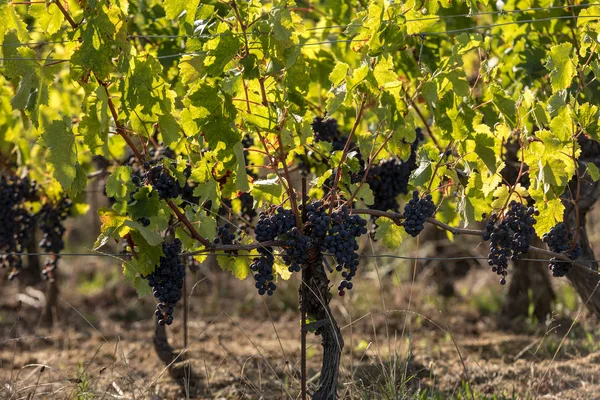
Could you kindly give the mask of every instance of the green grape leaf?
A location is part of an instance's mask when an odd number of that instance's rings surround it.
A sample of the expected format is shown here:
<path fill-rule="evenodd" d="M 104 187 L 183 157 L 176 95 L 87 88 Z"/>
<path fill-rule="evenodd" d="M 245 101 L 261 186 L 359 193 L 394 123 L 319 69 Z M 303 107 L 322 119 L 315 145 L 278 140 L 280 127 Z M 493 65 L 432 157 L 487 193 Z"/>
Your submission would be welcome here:
<path fill-rule="evenodd" d="M 162 244 L 161 246 L 162 238 L 157 233 L 149 232 L 142 233 L 142 231 L 135 230 L 131 230 L 131 236 L 137 249 L 137 270 L 141 276 L 145 276 L 153 272 L 160 263 L 160 257 L 164 255 L 162 249 Z M 148 230 L 137 223 L 132 221 L 126 221 L 125 224 L 132 224 L 137 229 L 140 227 L 146 230 Z M 157 235 L 159 239 L 158 244 L 151 245 L 146 240 L 147 235 L 154 243 Z"/>
<path fill-rule="evenodd" d="M 170 114 L 166 114 L 158 116 L 158 123 L 163 140 L 164 145 L 167 146 L 175 142 L 179 139 L 180 128 L 178 124 L 176 119 Z"/>
<path fill-rule="evenodd" d="M 360 199 L 361 200 L 367 205 L 373 205 L 375 201 L 373 192 L 372 191 L 368 183 L 366 183 L 361 186 L 356 194 L 356 198 Z"/>
<path fill-rule="evenodd" d="M 240 280 L 246 279 L 251 273 L 250 269 L 249 264 L 250 257 L 238 256 L 234 256 L 218 255 L 217 260 L 220 267 L 223 271 L 227 271 L 231 272 L 233 276 Z"/>
<path fill-rule="evenodd" d="M 133 202 L 128 202 L 127 211 L 131 218 L 135 220 L 146 217 L 152 220 L 154 217 L 159 215 L 162 204 L 156 191 L 147 186 L 143 186 L 133 194 Z M 119 194 L 123 196 L 127 195 L 132 192 L 133 187 L 128 185 L 127 188 L 119 188 L 122 190 Z M 128 183 L 130 179 L 123 181 Z M 107 193 L 108 191 L 108 180 L 107 182 Z"/>
<path fill-rule="evenodd" d="M 497 160 L 496 159 L 496 155 L 494 151 L 495 143 L 494 137 L 486 134 L 481 133 L 476 135 L 475 140 L 476 145 L 475 148 L 475 152 L 485 164 L 486 166 L 492 174 L 495 174 L 497 170 L 496 167 Z"/>
<path fill-rule="evenodd" d="M 206 56 L 204 60 L 204 67 L 208 75 L 213 76 L 218 76 L 223 73 L 224 70 L 227 65 L 237 54 L 240 48 L 241 43 L 239 37 L 236 35 L 226 35 L 231 31 L 228 25 L 224 23 L 220 23 L 215 33 L 218 36 L 206 42 L 203 48 L 206 53 Z"/>
<path fill-rule="evenodd" d="M 134 229 L 142 236 L 147 244 L 152 247 L 157 246 L 163 242 L 161 235 L 142 225 L 138 222 L 130 220 L 125 220 L 124 225 Z"/>
<path fill-rule="evenodd" d="M 134 279 L 133 284 L 137 292 L 139 298 L 145 297 L 146 296 L 150 294 L 152 294 L 152 289 L 149 284 L 147 280 L 137 275 Z"/>
<path fill-rule="evenodd" d="M 560 90 L 567 89 L 571 84 L 573 78 L 577 72 L 576 70 L 578 63 L 577 57 L 571 57 L 572 49 L 572 43 L 563 43 L 558 45 L 552 46 L 548 53 L 548 57 L 546 61 L 546 67 L 550 72 L 550 79 L 552 88 L 555 92 Z"/>
<path fill-rule="evenodd" d="M 268 179 L 264 179 L 255 181 L 252 189 L 251 193 L 256 200 L 262 202 L 268 202 L 273 204 L 277 204 L 281 202 L 281 198 L 283 194 L 283 189 L 278 177 L 272 177 Z"/>
<path fill-rule="evenodd" d="M 69 190 L 69 195 L 74 198 L 79 194 L 83 192 L 87 186 L 88 181 L 86 169 L 81 165 L 78 161 L 75 166 L 76 174 L 73 182 Z"/>
<path fill-rule="evenodd" d="M 246 192 L 250 191 L 250 187 L 248 183 L 248 179 L 244 157 L 244 149 L 241 142 L 234 145 L 234 153 L 237 159 L 236 166 L 235 186 L 239 191 Z"/>
<path fill-rule="evenodd" d="M 536 219 L 536 223 L 534 227 L 537 235 L 541 238 L 546 233 L 550 231 L 550 229 L 563 220 L 563 217 L 565 208 L 560 198 L 558 198 L 546 201 L 540 200 L 536 198 L 535 206 L 540 213 L 540 215 L 535 217 Z"/>
<path fill-rule="evenodd" d="M 49 125 L 43 127 L 43 133 L 40 137 L 39 142 L 48 149 L 47 163 L 51 166 L 54 177 L 58 180 L 65 191 L 70 189 L 76 177 L 77 173 L 76 167 L 77 163 L 77 155 L 75 143 L 75 138 L 71 129 L 71 122 L 67 116 L 62 120 L 57 120 L 51 121 Z"/>
<path fill-rule="evenodd" d="M 52 35 L 60 30 L 64 17 L 56 4 L 51 2 L 48 4 L 31 4 L 29 8 L 29 14 L 37 20 L 35 21 L 39 24 L 46 34 Z"/>
<path fill-rule="evenodd" d="M 511 192 L 510 188 L 506 184 L 499 187 L 494 191 L 493 195 L 495 199 L 492 203 L 492 207 L 495 209 L 500 209 L 510 202 L 514 200 L 522 204 L 529 195 L 528 191 L 523 187 L 519 184 L 514 187 L 514 191 Z"/>
<path fill-rule="evenodd" d="M 124 222 L 129 219 L 125 216 L 119 215 L 112 210 L 100 209 L 99 212 L 99 217 L 102 224 L 101 228 L 101 232 L 95 243 L 94 242 L 93 250 L 97 250 L 106 244 L 111 238 L 116 239 L 125 234 L 129 231 L 129 228 L 124 226 Z"/>
<path fill-rule="evenodd" d="M 376 219 L 377 230 L 376 228 L 375 239 L 380 240 L 382 244 L 390 250 L 394 250 L 398 248 L 406 238 L 410 237 L 409 236 L 404 229 L 404 227 L 396 225 L 394 221 L 386 217 L 380 217 Z"/>
<path fill-rule="evenodd" d="M 348 71 L 349 71 L 349 65 L 345 63 L 341 62 L 337 63 L 329 75 L 329 79 L 334 86 L 338 86 L 346 79 Z"/>
<path fill-rule="evenodd" d="M 107 178 L 105 188 L 107 197 L 114 197 L 118 199 L 126 198 L 129 190 L 128 183 L 131 178 L 131 167 L 125 166 L 120 166 Z"/>
<path fill-rule="evenodd" d="M 587 162 L 586 165 L 586 172 L 591 178 L 594 182 L 597 182 L 600 178 L 600 171 L 596 165 L 592 162 Z"/>
<path fill-rule="evenodd" d="M 165 14 L 168 19 L 177 19 L 183 16 L 189 23 L 193 23 L 197 9 L 201 0 L 165 0 L 163 4 L 164 4 Z"/>

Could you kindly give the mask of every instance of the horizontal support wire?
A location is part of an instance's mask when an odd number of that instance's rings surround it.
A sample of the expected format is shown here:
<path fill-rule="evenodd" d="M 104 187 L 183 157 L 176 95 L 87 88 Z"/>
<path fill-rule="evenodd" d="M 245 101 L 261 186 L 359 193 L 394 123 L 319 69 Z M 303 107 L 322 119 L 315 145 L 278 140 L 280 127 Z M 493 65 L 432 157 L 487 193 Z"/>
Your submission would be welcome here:
<path fill-rule="evenodd" d="M 546 22 L 556 20 L 567 20 L 580 18 L 593 19 L 600 19 L 600 15 L 579 16 L 575 15 L 561 16 L 545 18 L 505 22 L 493 24 L 476 26 L 472 27 L 443 31 L 434 31 L 408 35 L 412 37 L 441 36 L 445 34 L 449 35 L 454 34 L 480 30 L 481 29 L 491 29 L 495 27 L 499 27 L 513 25 L 519 25 L 527 23 L 531 23 Z M 340 39 L 336 40 L 330 40 L 315 42 L 308 42 L 295 44 L 296 47 L 305 47 L 325 45 L 332 45 L 340 43 L 366 42 L 370 39 Z M 0 58 L 0 61 L 44 61 L 48 64 L 58 62 L 68 62 L 72 60 L 68 59 L 55 59 L 33 58 Z M 155 56 L 156 59 L 166 59 L 187 56 L 198 56 L 203 54 L 199 53 L 182 52 L 167 55 Z M 248 48 L 251 50 L 258 50 L 262 47 L 253 47 L 252 45 Z M 146 54 L 142 54 L 137 57 L 146 57 Z"/>
<path fill-rule="evenodd" d="M 390 254 L 379 254 L 375 255 L 363 254 L 358 255 L 362 258 L 373 258 L 377 259 L 382 258 L 406 260 L 431 261 L 457 261 L 480 260 L 488 260 L 488 257 L 482 256 L 437 257 L 423 257 L 405 256 Z M 0 253 L 0 256 L 16 256 L 20 257 L 35 256 L 49 256 L 72 257 L 100 257 L 123 258 L 131 258 L 133 254 L 111 253 L 61 253 L 57 254 L 53 253 L 38 252 L 34 253 L 15 253 L 7 252 L 5 253 Z M 196 255 L 207 255 L 212 254 L 237 257 L 259 257 L 255 254 L 231 254 L 224 250 L 215 250 L 217 251 L 206 250 L 206 252 L 199 253 L 197 252 L 183 253 L 179 256 L 184 257 Z M 552 261 L 558 263 L 600 263 L 600 260 L 561 260 L 557 259 Z M 516 261 L 527 261 L 549 263 L 549 259 L 527 258 L 521 258 Z M 324 256 L 333 257 L 333 255 L 328 253 L 323 253 Z M 284 253 L 272 253 L 278 257 Z"/>
<path fill-rule="evenodd" d="M 412 37 L 420 37 L 430 35 L 447 35 L 511 25 L 518 25 L 528 23 L 546 22 L 556 20 L 565 20 L 582 18 L 589 19 L 600 18 L 600 15 L 567 15 L 544 18 L 501 22 L 497 23 L 443 31 L 433 31 L 411 34 Z M 547 7 L 537 7 L 528 9 L 482 12 L 478 13 L 427 17 L 418 19 L 411 19 L 404 21 L 412 23 L 417 22 L 436 21 L 454 18 L 472 18 L 485 15 L 502 15 L 557 9 L 589 7 L 599 5 L 599 3 L 570 5 Z M 127 38 L 168 39 L 183 39 L 187 38 L 208 39 L 226 36 L 239 36 L 245 34 L 241 32 L 229 32 L 217 34 L 182 35 L 131 35 Z M 71 42 L 79 42 L 79 40 L 63 40 L 59 41 L 48 41 L 1 44 L 0 47 L 38 46 L 52 44 L 61 44 Z M 294 46 L 301 47 L 342 43 L 363 42 L 369 39 L 340 39 L 315 42 L 298 43 Z M 21 58 L 0 58 L 0 61 L 33 61 L 66 62 L 71 60 L 64 59 Z M 345 25 L 329 26 L 306 28 L 306 31 L 316 31 L 332 29 L 338 29 L 345 30 L 359 25 Z M 177 53 L 155 57 L 159 59 L 174 58 L 187 55 L 199 55 L 196 53 Z M 246 32 L 246 36 L 256 36 L 267 35 L 267 32 Z"/>

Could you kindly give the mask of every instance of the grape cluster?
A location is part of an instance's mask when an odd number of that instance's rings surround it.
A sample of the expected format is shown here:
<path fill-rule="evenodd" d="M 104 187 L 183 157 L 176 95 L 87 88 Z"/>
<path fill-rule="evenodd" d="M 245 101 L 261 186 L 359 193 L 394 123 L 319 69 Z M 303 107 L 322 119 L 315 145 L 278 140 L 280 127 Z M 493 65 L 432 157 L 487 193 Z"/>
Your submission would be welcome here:
<path fill-rule="evenodd" d="M 251 166 L 254 164 L 249 161 L 248 156 L 249 152 L 247 149 L 251 148 L 254 144 L 254 139 L 249 135 L 245 135 L 242 139 L 242 145 L 244 149 L 244 155 L 245 165 L 247 166 Z M 252 170 L 250 169 L 247 169 L 247 175 L 255 179 L 259 176 Z"/>
<path fill-rule="evenodd" d="M 333 255 L 337 263 L 336 270 L 342 272 L 343 279 L 338 286 L 339 295 L 343 296 L 346 289 L 351 289 L 352 285 L 351 280 L 356 274 L 359 263 L 359 256 L 357 252 L 359 248 L 356 238 L 367 233 L 366 225 L 367 221 L 357 215 L 350 215 L 349 210 L 346 206 L 342 206 L 339 210 L 332 213 L 331 220 L 331 225 L 327 231 L 327 235 L 321 245 L 322 251 L 327 251 Z"/>
<path fill-rule="evenodd" d="M 241 215 L 244 219 L 248 221 L 252 221 L 257 215 L 257 213 L 254 207 L 254 197 L 250 193 L 244 192 L 239 195 L 238 199 L 240 200 L 241 204 Z"/>
<path fill-rule="evenodd" d="M 173 321 L 173 313 L 176 303 L 181 299 L 183 284 L 185 276 L 185 266 L 180 257 L 182 246 L 180 239 L 176 239 L 172 242 L 168 243 L 163 243 L 162 247 L 164 256 L 160 257 L 160 263 L 151 274 L 142 277 L 148 281 L 148 283 L 153 291 L 153 295 L 159 302 L 156 308 L 155 315 L 160 325 L 171 325 Z"/>
<path fill-rule="evenodd" d="M 298 272 L 302 269 L 302 265 L 306 264 L 309 259 L 308 252 L 311 246 L 310 238 L 302 234 L 302 233 L 297 227 L 293 227 L 287 234 L 288 238 L 286 242 L 286 247 L 284 251 L 283 259 L 286 264 L 290 272 Z"/>
<path fill-rule="evenodd" d="M 536 222 L 535 217 L 540 214 L 535 208 L 526 206 L 514 200 L 508 205 L 508 209 L 501 221 L 496 213 L 491 215 L 486 226 L 483 237 L 484 240 L 490 240 L 488 260 L 488 264 L 492 267 L 492 271 L 501 276 L 500 282 L 503 286 L 506 282 L 508 259 L 517 260 L 529 250 L 530 243 L 535 232 L 533 226 Z"/>
<path fill-rule="evenodd" d="M 256 241 L 260 242 L 269 241 L 273 240 L 277 237 L 286 233 L 296 226 L 295 217 L 291 210 L 287 210 L 280 206 L 276 208 L 274 212 L 269 214 L 261 212 L 259 216 L 259 220 L 255 228 Z M 250 266 L 253 272 L 256 283 L 256 287 L 260 295 L 272 295 L 275 289 L 273 265 L 274 265 L 274 258 L 271 247 L 262 247 L 258 249 L 260 255 L 254 259 Z"/>
<path fill-rule="evenodd" d="M 64 222 L 70 214 L 73 206 L 72 201 L 67 198 L 62 198 L 57 204 L 47 203 L 44 204 L 38 214 L 39 226 L 43 236 L 38 245 L 47 252 L 55 254 L 46 259 L 45 267 L 42 271 L 42 279 L 53 279 L 53 274 L 58 264 L 59 254 L 64 248 L 65 243 L 63 237 L 65 231 Z"/>
<path fill-rule="evenodd" d="M 214 244 L 220 244 L 229 245 L 234 244 L 235 238 L 236 240 L 235 234 L 231 233 L 228 228 L 227 226 L 219 226 L 217 230 L 217 235 L 213 241 Z"/>
<path fill-rule="evenodd" d="M 369 207 L 372 209 L 384 211 L 390 210 L 399 211 L 399 205 L 397 199 L 398 195 L 408 193 L 408 183 L 411 175 L 417 166 L 416 161 L 417 150 L 420 143 L 424 140 L 424 136 L 420 128 L 416 128 L 416 139 L 411 145 L 411 152 L 409 157 L 406 161 L 402 161 L 395 158 L 384 160 L 378 164 L 371 167 L 368 178 L 368 182 L 374 196 L 374 203 Z"/>
<path fill-rule="evenodd" d="M 149 170 L 146 176 L 148 181 L 154 189 L 158 191 L 159 197 L 161 199 L 169 199 L 178 197 L 180 193 L 180 188 L 174 177 L 170 175 L 163 165 L 156 165 Z"/>
<path fill-rule="evenodd" d="M 292 211 L 280 206 L 276 208 L 274 213 L 270 214 L 263 212 L 260 213 L 258 222 L 255 229 L 256 240 L 260 242 L 275 240 L 274 239 L 278 236 L 287 232 L 296 226 L 296 222 L 295 217 Z"/>
<path fill-rule="evenodd" d="M 573 240 L 573 233 L 569 231 L 566 224 L 561 222 L 552 228 L 548 233 L 543 235 L 542 239 L 547 244 L 551 251 L 558 253 L 565 253 L 572 261 L 582 255 L 583 251 L 580 245 L 577 243 L 572 244 Z M 568 272 L 572 264 L 568 262 L 562 262 L 554 257 L 550 259 L 549 268 L 551 270 L 554 277 L 564 277 Z"/>
<path fill-rule="evenodd" d="M 175 159 L 176 155 L 174 151 L 167 147 L 161 146 L 156 149 L 154 147 L 148 151 L 145 162 L 141 163 L 137 156 L 130 151 L 122 163 L 122 165 L 127 166 L 131 168 L 131 180 L 133 184 L 139 187 L 143 184 L 144 179 L 151 167 L 156 165 L 166 158 Z M 109 197 L 110 204 L 114 204 L 117 200 L 113 197 Z M 137 190 L 131 193 L 130 202 L 132 202 L 133 196 L 137 191 Z M 105 196 L 107 195 L 106 190 L 106 184 L 103 190 Z"/>
<path fill-rule="evenodd" d="M 338 122 L 333 118 L 315 117 L 311 126 L 313 131 L 315 142 L 326 142 L 330 143 L 332 147 L 332 151 L 339 151 L 343 150 L 348 140 L 348 136 L 342 134 L 339 130 Z M 300 160 L 298 166 L 303 175 L 307 175 L 315 165 L 328 164 L 328 159 L 321 154 L 309 150 L 308 154 L 300 155 L 295 156 Z M 348 150 L 357 152 L 356 157 L 360 165 L 360 172 L 350 174 L 352 183 L 360 182 L 364 174 L 364 161 L 358 148 L 353 142 Z M 325 184 L 330 187 L 333 183 L 333 179 L 329 178 Z"/>
<path fill-rule="evenodd" d="M 267 247 L 259 249 L 260 256 L 254 259 L 250 266 L 251 270 L 254 272 L 255 286 L 258 290 L 259 295 L 263 295 L 266 294 L 270 296 L 273 294 L 276 289 L 276 285 L 274 282 L 274 273 L 273 268 L 274 262 L 274 258 L 271 247 Z"/>
<path fill-rule="evenodd" d="M 424 224 L 426 220 L 434 215 L 436 210 L 436 207 L 432 200 L 432 196 L 429 194 L 423 198 L 419 198 L 419 192 L 414 190 L 411 200 L 404 206 L 404 215 L 405 219 L 404 224 L 404 228 L 407 233 L 413 237 L 416 237 L 424 228 Z"/>
<path fill-rule="evenodd" d="M 0 252 L 11 253 L 22 253 L 25 245 L 25 240 L 32 235 L 35 228 L 35 219 L 25 202 L 37 200 L 37 183 L 26 177 L 22 179 L 12 176 L 6 177 L 2 176 L 0 179 Z M 11 266 L 12 270 L 10 278 L 16 275 L 22 266 L 22 259 L 20 256 L 5 254 L 0 257 L 0 266 L 5 267 Z"/>
<path fill-rule="evenodd" d="M 306 220 L 305 233 L 315 240 L 316 243 L 320 243 L 327 235 L 331 221 L 331 220 L 322 202 L 318 201 L 306 205 L 305 210 L 305 216 Z"/>
<path fill-rule="evenodd" d="M 322 141 L 333 143 L 340 140 L 341 134 L 339 129 L 337 120 L 333 118 L 315 117 L 311 125 L 314 135 L 315 142 Z"/>

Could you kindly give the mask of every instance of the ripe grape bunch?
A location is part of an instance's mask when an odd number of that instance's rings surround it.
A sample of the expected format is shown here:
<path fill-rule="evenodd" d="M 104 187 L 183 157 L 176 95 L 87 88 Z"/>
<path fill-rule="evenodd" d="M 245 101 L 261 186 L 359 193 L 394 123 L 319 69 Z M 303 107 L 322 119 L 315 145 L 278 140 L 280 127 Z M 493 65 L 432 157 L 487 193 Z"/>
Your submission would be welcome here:
<path fill-rule="evenodd" d="M 336 143 L 338 148 L 343 138 L 339 128 L 337 120 L 333 118 L 315 117 L 311 126 L 314 134 L 314 138 L 315 142 L 322 141 L 332 143 L 336 148 Z M 345 143 L 345 139 L 341 144 L 342 148 Z"/>
<path fill-rule="evenodd" d="M 256 240 L 259 242 L 272 241 L 277 237 L 286 233 L 296 226 L 295 217 L 291 210 L 287 210 L 280 206 L 275 209 L 272 213 L 261 212 L 255 230 Z M 255 285 L 260 295 L 268 294 L 270 297 L 276 289 L 276 285 L 274 282 L 274 272 L 273 268 L 274 262 L 273 250 L 272 247 L 262 247 L 258 248 L 259 256 L 254 259 L 250 266 L 251 269 L 254 273 Z"/>
<path fill-rule="evenodd" d="M 71 199 L 64 197 L 57 204 L 47 203 L 44 204 L 38 215 L 40 229 L 43 235 L 38 245 L 47 252 L 54 254 L 46 259 L 45 267 L 42 271 L 42 279 L 52 279 L 60 257 L 59 254 L 64 248 L 65 243 L 63 237 L 65 231 L 64 222 L 70 214 L 73 206 Z"/>
<path fill-rule="evenodd" d="M 350 215 L 348 207 L 344 205 L 339 210 L 332 213 L 331 218 L 331 225 L 327 231 L 327 235 L 322 243 L 322 251 L 327 251 L 333 255 L 337 263 L 336 268 L 338 272 L 342 272 L 343 279 L 338 286 L 338 292 L 340 296 L 345 295 L 345 290 L 350 290 L 353 286 L 351 280 L 356 274 L 359 263 L 359 256 L 357 252 L 359 248 L 358 243 L 356 239 L 362 235 L 368 233 L 366 227 L 367 223 L 364 219 L 357 215 Z"/>
<path fill-rule="evenodd" d="M 217 230 L 217 235 L 213 241 L 214 244 L 220 244 L 229 245 L 234 244 L 235 239 L 235 235 L 229 231 L 228 227 L 226 226 L 219 226 Z"/>
<path fill-rule="evenodd" d="M 177 198 L 180 193 L 180 188 L 174 177 L 170 175 L 163 165 L 156 165 L 149 170 L 146 176 L 148 181 L 154 189 L 158 191 L 159 197 L 161 199 L 168 199 Z"/>
<path fill-rule="evenodd" d="M 22 179 L 12 176 L 6 177 L 2 176 L 0 179 L 0 252 L 9 253 L 22 253 L 25 246 L 25 240 L 32 235 L 35 227 L 35 219 L 27 205 L 26 202 L 36 200 L 37 196 L 37 185 L 35 181 L 31 181 L 26 177 Z M 15 276 L 22 267 L 22 258 L 15 255 L 5 254 L 0 257 L 0 265 L 3 267 L 13 267 L 9 279 Z"/>
<path fill-rule="evenodd" d="M 582 255 L 583 251 L 578 243 L 573 243 L 573 233 L 569 231 L 566 224 L 561 222 L 555 226 L 546 234 L 541 239 L 547 244 L 551 251 L 558 253 L 565 253 L 572 261 Z M 568 262 L 562 262 L 554 257 L 550 259 L 549 268 L 551 270 L 554 277 L 564 277 L 569 271 L 572 264 Z"/>
<path fill-rule="evenodd" d="M 160 325 L 171 325 L 173 321 L 173 317 L 174 307 L 181 298 L 184 279 L 185 277 L 185 266 L 180 256 L 182 244 L 178 238 L 169 243 L 163 243 L 162 247 L 164 256 L 160 257 L 160 263 L 151 274 L 142 277 L 148 281 L 154 296 L 159 302 L 156 308 L 155 315 Z"/>
<path fill-rule="evenodd" d="M 504 217 L 500 220 L 498 214 L 492 214 L 489 219 L 483 236 L 483 240 L 490 240 L 488 260 L 488 264 L 492 267 L 492 271 L 501 276 L 500 282 L 503 286 L 506 282 L 508 259 L 517 260 L 529 250 L 530 243 L 535 232 L 533 226 L 536 222 L 535 216 L 540 214 L 535 208 L 526 206 L 514 200 L 510 202 Z"/>
<path fill-rule="evenodd" d="M 287 234 L 288 238 L 286 244 L 287 246 L 284 251 L 283 259 L 286 264 L 290 272 L 297 272 L 301 271 L 302 265 L 306 264 L 309 259 L 308 252 L 311 246 L 310 238 L 302 234 L 302 232 L 297 227 L 293 227 Z"/>
<path fill-rule="evenodd" d="M 230 229 L 231 224 L 228 222 L 223 226 L 219 226 L 217 229 L 217 236 L 214 238 L 213 243 L 216 244 L 228 245 L 232 245 L 237 243 L 236 239 L 236 235 L 231 232 Z M 232 251 L 230 250 L 225 253 L 232 254 L 237 254 L 237 251 Z"/>
<path fill-rule="evenodd" d="M 419 198 L 419 192 L 414 190 L 411 200 L 404 206 L 404 215 L 405 219 L 404 224 L 404 228 L 407 233 L 413 237 L 416 237 L 424 228 L 424 224 L 426 220 L 434 215 L 436 210 L 436 207 L 432 200 L 432 196 L 429 194 L 423 198 Z"/>
<path fill-rule="evenodd" d="M 409 157 L 406 161 L 402 161 L 396 158 L 392 158 L 384 160 L 370 168 L 368 176 L 368 182 L 374 196 L 374 202 L 369 208 L 383 211 L 391 210 L 398 211 L 399 205 L 396 198 L 401 194 L 408 194 L 408 184 L 410 177 L 416 166 L 416 161 L 417 149 L 420 143 L 424 140 L 424 136 L 420 128 L 416 128 L 416 139 L 411 145 L 411 152 Z"/>
<path fill-rule="evenodd" d="M 339 126 L 337 120 L 333 118 L 315 117 L 311 125 L 315 142 L 327 142 L 331 144 L 333 151 L 339 151 L 343 150 L 348 139 L 348 135 L 343 135 L 339 130 Z M 298 166 L 304 175 L 308 174 L 314 166 L 323 164 L 328 165 L 328 159 L 321 154 L 310 150 L 309 153 L 303 156 L 299 155 L 297 157 L 301 159 Z M 364 174 L 364 161 L 358 147 L 352 142 L 349 149 L 350 152 L 356 152 L 355 156 L 358 162 L 360 167 L 358 172 L 352 172 L 350 175 L 352 183 L 356 183 L 361 181 Z M 330 177 L 326 184 L 331 187 L 333 181 Z"/>

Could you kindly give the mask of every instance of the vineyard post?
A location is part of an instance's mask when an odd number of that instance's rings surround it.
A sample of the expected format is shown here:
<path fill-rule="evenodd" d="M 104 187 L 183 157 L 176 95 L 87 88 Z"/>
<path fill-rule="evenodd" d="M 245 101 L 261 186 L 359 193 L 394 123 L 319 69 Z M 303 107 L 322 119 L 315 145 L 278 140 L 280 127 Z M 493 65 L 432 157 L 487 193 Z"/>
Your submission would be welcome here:
<path fill-rule="evenodd" d="M 305 266 L 302 266 L 301 274 L 300 293 L 301 326 L 301 399 L 306 400 L 307 371 L 306 370 L 306 338 L 307 334 L 306 327 L 306 308 L 303 300 L 306 295 L 306 270 Z M 306 222 L 306 197 L 307 193 L 306 186 L 306 177 L 302 177 L 302 215 L 301 220 L 303 224 Z"/>

